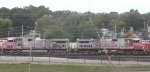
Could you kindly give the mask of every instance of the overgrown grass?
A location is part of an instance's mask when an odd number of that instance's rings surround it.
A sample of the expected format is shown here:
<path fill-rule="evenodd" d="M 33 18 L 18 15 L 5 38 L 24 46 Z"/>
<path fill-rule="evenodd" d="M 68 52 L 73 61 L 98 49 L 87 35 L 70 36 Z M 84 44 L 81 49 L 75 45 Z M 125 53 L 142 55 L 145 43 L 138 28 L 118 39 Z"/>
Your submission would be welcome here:
<path fill-rule="evenodd" d="M 148 66 L 127 66 L 123 68 L 124 70 L 129 71 L 149 71 L 150 72 L 150 65 Z"/>
<path fill-rule="evenodd" d="M 92 66 L 76 65 L 46 65 L 36 64 L 32 64 L 31 66 L 31 70 L 30 72 L 113 72 L 111 67 L 109 66 Z M 29 66 L 28 64 L 0 64 L 0 72 L 29 72 Z M 150 71 L 150 66 L 124 66 L 122 67 L 115 67 L 114 69 L 120 72 L 136 71 Z"/>

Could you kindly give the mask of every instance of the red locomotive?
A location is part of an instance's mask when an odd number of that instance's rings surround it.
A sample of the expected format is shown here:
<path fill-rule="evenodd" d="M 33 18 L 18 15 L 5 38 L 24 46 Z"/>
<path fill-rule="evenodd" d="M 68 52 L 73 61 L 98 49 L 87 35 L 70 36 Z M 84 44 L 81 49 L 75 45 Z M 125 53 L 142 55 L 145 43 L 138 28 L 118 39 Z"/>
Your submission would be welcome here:
<path fill-rule="evenodd" d="M 72 47 L 72 46 L 68 44 L 70 44 L 69 39 L 40 39 L 32 37 L 7 37 L 9 38 L 4 38 L 0 40 L 0 45 L 1 51 L 8 52 L 12 51 L 15 52 L 15 51 L 19 52 L 25 50 L 31 50 L 29 49 L 36 50 L 46 50 L 46 51 L 51 53 L 52 54 L 67 54 L 65 53 L 72 54 L 103 54 L 107 50 L 108 53 L 113 54 L 146 54 L 150 53 L 149 51 L 150 47 L 150 40 L 143 40 L 140 38 L 127 38 L 109 39 L 77 39 L 77 41 L 73 43 L 75 44 L 73 45 L 77 45 Z"/>

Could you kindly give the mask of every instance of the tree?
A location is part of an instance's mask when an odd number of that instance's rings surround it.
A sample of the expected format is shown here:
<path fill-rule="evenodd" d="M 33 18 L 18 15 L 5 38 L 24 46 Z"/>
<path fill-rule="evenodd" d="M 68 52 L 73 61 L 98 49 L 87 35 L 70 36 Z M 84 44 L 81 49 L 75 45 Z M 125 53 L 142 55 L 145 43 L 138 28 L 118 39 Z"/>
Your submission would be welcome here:
<path fill-rule="evenodd" d="M 19 26 L 23 26 L 21 25 L 28 27 L 30 27 L 30 29 L 34 29 L 36 20 L 46 14 L 48 15 L 53 12 L 50 11 L 52 10 L 48 10 L 50 9 L 45 7 L 45 6 L 34 7 L 36 6 L 30 5 L 28 6 L 23 7 L 25 8 L 20 8 L 16 7 L 10 10 L 11 16 L 11 18 L 13 22 L 13 27 Z M 25 30 L 27 30 L 26 27 Z"/>
<path fill-rule="evenodd" d="M 126 32 L 126 37 L 128 38 L 132 38 L 133 37 L 133 33 L 129 30 L 130 31 Z"/>
<path fill-rule="evenodd" d="M 142 30 L 140 29 L 143 28 L 144 24 L 143 25 L 144 21 L 144 20 L 141 15 L 138 11 L 138 10 L 131 9 L 129 12 L 126 12 L 120 15 L 120 19 L 124 21 L 126 24 L 126 30 L 129 30 L 130 27 L 134 27 L 132 28 L 136 31 Z"/>
<path fill-rule="evenodd" d="M 36 29 L 44 34 L 45 34 L 46 31 L 47 37 L 49 36 L 50 38 L 55 37 L 49 35 L 55 35 L 56 38 L 57 37 L 67 37 L 72 40 L 70 41 L 75 41 L 77 37 L 85 36 L 88 38 L 89 38 L 93 35 L 87 34 L 95 31 L 91 29 L 97 29 L 106 28 L 110 30 L 114 30 L 115 26 L 117 27 L 117 31 L 118 33 L 124 28 L 126 33 L 132 26 L 134 30 L 138 32 L 143 30 L 145 24 L 145 30 L 146 28 L 146 24 L 150 24 L 150 13 L 140 14 L 137 9 L 132 9 L 127 12 L 122 13 L 120 14 L 116 12 L 104 13 L 106 12 L 100 13 L 93 13 L 88 11 L 88 12 L 81 13 L 79 12 L 66 10 L 62 11 L 51 11 L 48 7 L 42 6 L 38 6 L 38 7 L 31 5 L 21 8 L 15 7 L 16 8 L 9 9 L 5 7 L 0 8 L 0 18 L 3 19 L 9 19 L 11 20 L 14 31 L 16 31 L 20 32 L 22 24 L 24 27 L 24 31 L 26 32 L 30 30 Z M 81 33 L 85 33 L 83 34 L 81 36 Z M 37 26 L 35 26 L 36 24 L 37 22 Z M 58 34 L 56 33 L 60 33 L 60 35 Z M 94 34 L 94 38 L 96 35 Z M 130 37 L 130 32 L 129 35 Z M 58 30 L 55 30 L 56 29 Z M 49 33 L 50 32 L 52 33 Z"/>
<path fill-rule="evenodd" d="M 53 38 L 64 38 L 64 32 L 62 28 L 58 26 L 50 26 L 52 27 L 48 27 L 50 28 L 45 30 L 46 36 L 46 38 L 50 39 Z"/>
<path fill-rule="evenodd" d="M 10 15 L 9 17 L 10 13 L 10 10 L 8 8 L 4 7 L 3 7 L 1 8 L 0 9 L 0 17 L 3 18 L 10 18 Z"/>
<path fill-rule="evenodd" d="M 61 26 L 59 26 L 59 25 L 55 19 L 54 19 L 52 15 L 44 15 L 43 17 L 37 20 L 37 27 L 36 25 L 37 30 L 43 32 L 41 33 L 46 33 L 45 37 L 46 35 L 46 38 L 56 38 L 64 36 L 63 35 L 63 30 Z"/>
<path fill-rule="evenodd" d="M 117 32 L 120 32 L 125 26 L 125 22 L 124 21 L 116 20 L 112 20 L 112 26 L 114 29 L 116 25 Z"/>
<path fill-rule="evenodd" d="M 96 31 L 98 30 L 95 24 L 94 24 L 89 21 L 84 21 L 86 22 L 82 22 L 77 26 L 78 30 L 78 35 L 79 33 L 78 37 L 80 38 L 84 38 L 82 37 L 87 38 L 94 38 L 92 37 L 96 38 L 98 38 L 94 36 L 96 36 Z"/>
<path fill-rule="evenodd" d="M 52 15 L 44 15 L 43 17 L 38 19 L 37 22 L 37 27 L 36 25 L 37 29 L 43 30 L 47 29 L 52 26 L 58 26 L 57 22 L 53 17 Z"/>
<path fill-rule="evenodd" d="M 114 20 L 115 19 L 119 19 L 119 14 L 116 12 L 110 12 L 109 14 L 112 19 Z"/>
<path fill-rule="evenodd" d="M 27 27 L 31 27 L 29 28 L 32 29 L 34 28 L 36 18 L 35 15 L 25 13 L 24 9 L 16 7 L 17 8 L 14 8 L 10 10 L 11 14 L 11 19 L 13 23 L 13 25 L 12 23 L 13 27 L 18 27 L 18 28 L 14 29 L 17 30 L 22 28 L 19 28 L 20 27 L 23 25 L 25 27 L 24 30 L 25 32 L 28 31 Z"/>
<path fill-rule="evenodd" d="M 0 36 L 3 37 L 8 36 L 8 33 L 12 33 L 13 31 L 12 25 L 12 21 L 9 19 L 4 19 L 0 18 Z"/>

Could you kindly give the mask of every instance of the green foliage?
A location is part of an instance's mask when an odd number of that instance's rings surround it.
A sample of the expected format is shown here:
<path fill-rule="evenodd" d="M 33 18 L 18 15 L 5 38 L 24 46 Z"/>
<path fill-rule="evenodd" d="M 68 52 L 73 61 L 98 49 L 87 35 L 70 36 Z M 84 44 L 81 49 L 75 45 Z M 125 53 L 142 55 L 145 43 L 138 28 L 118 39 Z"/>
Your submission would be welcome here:
<path fill-rule="evenodd" d="M 49 27 L 48 29 L 46 29 L 45 33 L 46 31 L 46 38 L 50 38 L 48 39 L 53 38 L 62 38 L 64 36 L 64 32 L 62 28 L 57 26 L 53 26 Z"/>
<path fill-rule="evenodd" d="M 62 32 L 63 34 L 61 27 L 60 28 L 57 22 L 53 17 L 52 15 L 44 15 L 43 17 L 37 20 L 37 25 L 36 26 L 37 30 L 45 33 L 46 38 L 57 38 L 57 36 L 62 36 Z"/>
<path fill-rule="evenodd" d="M 129 12 L 126 12 L 120 15 L 120 18 L 126 23 L 126 27 L 127 31 L 130 27 L 133 27 L 135 31 L 140 30 L 143 28 L 144 24 L 144 20 L 142 16 L 138 11 L 138 10 L 131 9 Z"/>
<path fill-rule="evenodd" d="M 12 21 L 9 19 L 4 19 L 0 18 L 0 36 L 3 37 L 7 36 L 8 34 L 9 31 L 11 33 L 13 30 L 12 25 Z"/>
<path fill-rule="evenodd" d="M 126 33 L 128 31 L 130 27 L 133 27 L 135 31 L 139 31 L 143 30 L 144 26 L 144 22 L 146 24 L 150 24 L 150 13 L 141 14 L 136 10 L 132 9 L 127 12 L 122 13 L 120 14 L 116 12 L 104 13 L 95 13 L 89 12 L 81 13 L 73 11 L 65 10 L 67 11 L 54 11 L 52 12 L 48 7 L 42 6 L 38 6 L 38 7 L 31 5 L 21 8 L 15 7 L 16 8 L 9 9 L 4 7 L 0 8 L 0 18 L 3 19 L 10 19 L 11 21 L 11 23 L 10 23 L 14 30 L 19 32 L 21 28 L 18 27 L 21 27 L 23 24 L 24 28 L 25 26 L 24 31 L 27 32 L 36 28 L 36 30 L 41 32 L 43 34 L 43 38 L 45 36 L 48 38 L 60 37 L 61 38 L 69 38 L 72 40 L 76 40 L 74 39 L 84 37 L 88 38 L 92 37 L 92 38 L 97 36 L 95 32 L 102 28 L 106 28 L 113 31 L 116 25 L 117 32 L 120 33 L 120 31 L 124 28 Z M 54 34 L 56 33 L 60 33 L 60 35 L 58 34 Z M 37 21 L 37 25 L 35 24 Z M 19 35 L 21 35 L 20 32 Z M 9 29 L 9 24 L 8 27 Z M 46 36 L 45 34 L 46 31 Z M 1 23 L 2 25 L 2 22 Z M 18 28 L 15 28 L 16 27 Z M 56 29 L 58 30 L 55 30 Z M 52 32 L 53 31 L 55 32 Z"/>
<path fill-rule="evenodd" d="M 89 22 L 91 21 L 85 21 L 87 22 L 82 22 L 77 26 L 78 30 L 78 33 L 80 33 L 80 36 L 78 37 L 91 38 L 93 38 L 94 34 L 97 34 L 95 32 L 98 30 L 95 24 L 91 23 Z M 86 37 L 84 37 L 84 36 L 85 36 Z"/>
<path fill-rule="evenodd" d="M 133 37 L 133 33 L 129 30 L 126 34 L 127 39 L 128 38 L 132 38 Z"/>
<path fill-rule="evenodd" d="M 114 29 L 116 25 L 116 28 L 118 32 L 120 31 L 126 26 L 124 21 L 116 20 L 112 20 L 112 26 Z"/>
<path fill-rule="evenodd" d="M 37 22 L 37 27 L 36 25 L 37 29 L 41 29 L 43 31 L 46 29 L 50 28 L 49 27 L 57 25 L 57 21 L 54 19 L 52 15 L 44 15 L 43 17 L 38 19 Z"/>

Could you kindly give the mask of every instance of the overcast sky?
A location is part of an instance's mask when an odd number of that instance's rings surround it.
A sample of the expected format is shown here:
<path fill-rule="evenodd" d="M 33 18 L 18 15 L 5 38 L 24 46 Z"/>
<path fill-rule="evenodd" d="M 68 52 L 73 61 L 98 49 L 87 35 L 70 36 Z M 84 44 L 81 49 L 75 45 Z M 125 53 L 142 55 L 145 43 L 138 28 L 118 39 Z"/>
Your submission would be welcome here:
<path fill-rule="evenodd" d="M 54 11 L 59 10 L 69 10 L 73 11 L 84 12 L 89 11 L 97 13 L 100 12 L 107 12 L 116 11 L 120 13 L 129 11 L 131 9 L 138 9 L 140 13 L 145 13 L 150 12 L 150 0 L 0 0 L 0 7 L 5 7 L 9 8 L 18 7 L 22 7 L 30 5 L 38 6 L 43 5 L 50 8 L 50 10 Z"/>

